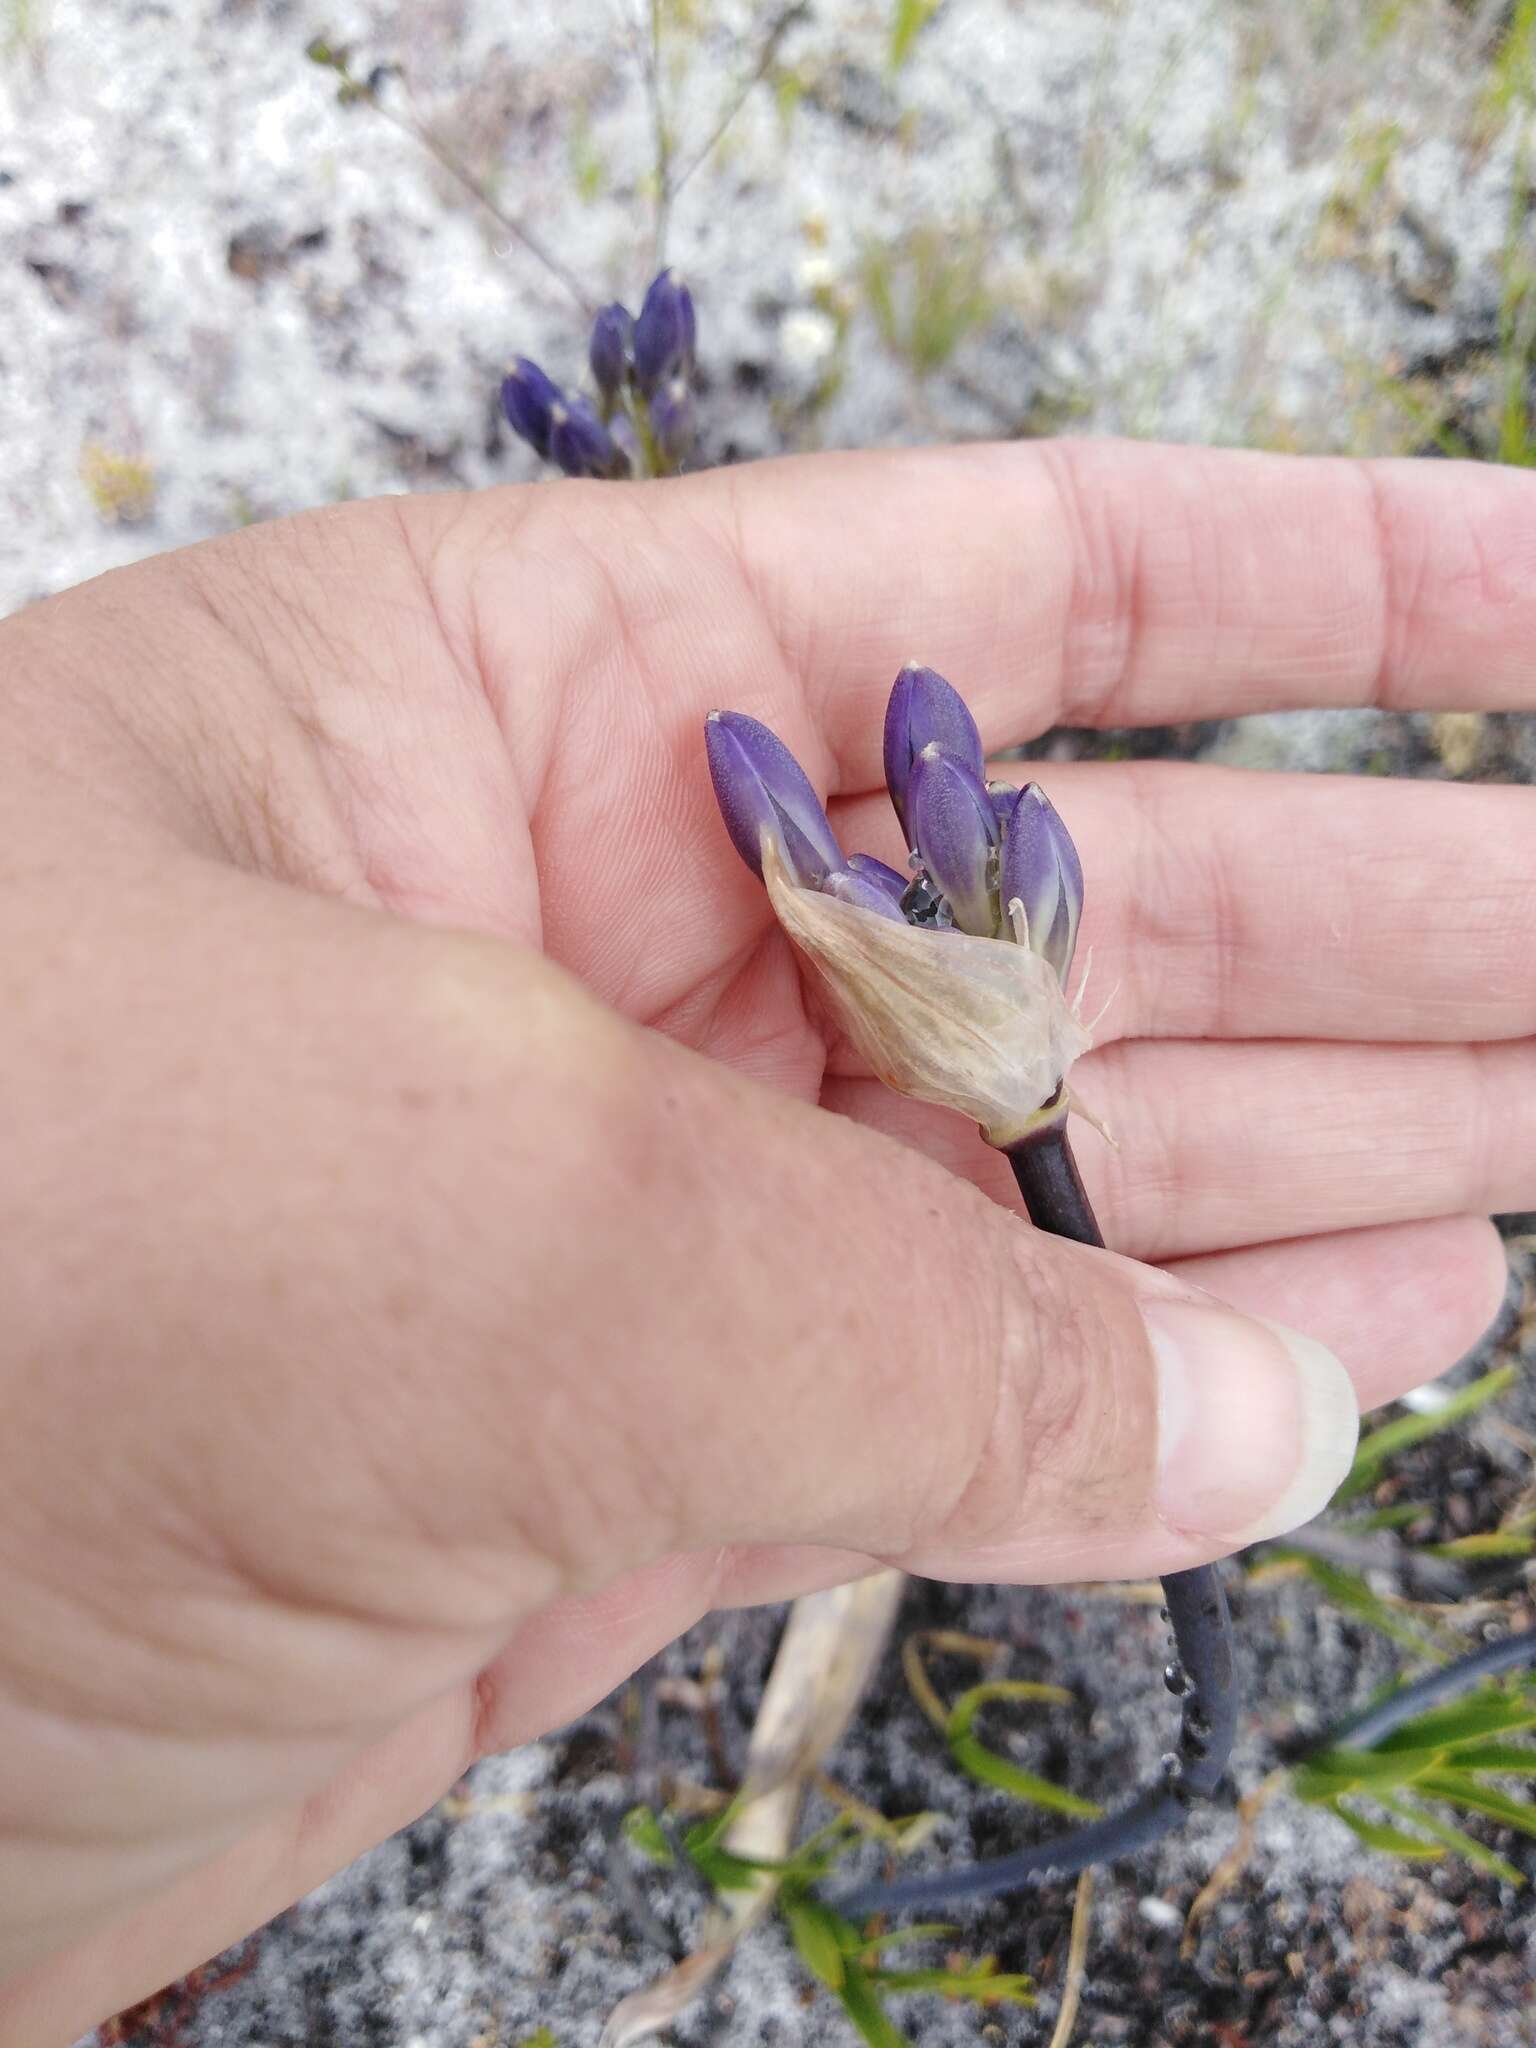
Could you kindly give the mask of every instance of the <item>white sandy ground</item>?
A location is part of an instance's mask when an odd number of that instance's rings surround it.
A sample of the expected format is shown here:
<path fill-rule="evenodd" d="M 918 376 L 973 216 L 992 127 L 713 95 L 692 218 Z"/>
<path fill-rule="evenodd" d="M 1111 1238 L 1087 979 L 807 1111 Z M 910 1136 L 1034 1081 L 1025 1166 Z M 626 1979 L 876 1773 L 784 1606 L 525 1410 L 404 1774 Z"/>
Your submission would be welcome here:
<path fill-rule="evenodd" d="M 1262 1 L 948 0 L 896 76 L 888 75 L 889 0 L 824 0 L 780 48 L 802 94 L 795 110 L 766 88 L 750 95 L 724 146 L 679 193 L 667 247 L 698 287 L 712 447 L 878 444 L 1062 416 L 1083 430 L 1322 447 L 1403 439 L 1406 419 L 1370 399 L 1370 380 L 1492 322 L 1516 137 L 1480 125 L 1482 7 L 1418 0 L 1391 36 L 1372 42 L 1361 6 Z M 565 290 L 434 168 L 416 142 L 335 98 L 335 81 L 301 55 L 316 30 L 355 44 L 357 68 L 402 58 L 418 106 L 599 297 L 639 292 L 648 272 L 654 147 L 637 0 L 438 0 L 392 7 L 277 0 L 4 0 L 0 73 L 0 610 L 136 556 L 336 497 L 533 474 L 533 461 L 493 427 L 498 369 L 515 349 L 572 373 L 582 346 Z M 922 389 L 882 345 L 857 286 L 863 254 L 921 226 L 976 249 L 998 317 Z M 776 8 L 743 0 L 670 1 L 677 28 L 662 66 L 678 165 L 715 129 Z M 147 518 L 113 525 L 81 478 L 90 449 L 146 464 L 154 500 Z M 843 389 L 814 417 L 796 410 L 828 366 L 829 303 L 852 308 Z M 231 272 L 231 246 L 271 262 L 263 277 Z"/>

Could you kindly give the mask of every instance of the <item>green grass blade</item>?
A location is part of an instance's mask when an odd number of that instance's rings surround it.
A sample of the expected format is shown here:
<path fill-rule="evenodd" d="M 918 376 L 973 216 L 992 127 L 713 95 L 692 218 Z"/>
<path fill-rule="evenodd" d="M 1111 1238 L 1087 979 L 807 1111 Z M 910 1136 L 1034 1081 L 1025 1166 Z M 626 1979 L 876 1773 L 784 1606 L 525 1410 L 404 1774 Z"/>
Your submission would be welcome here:
<path fill-rule="evenodd" d="M 1473 1698 L 1424 1713 L 1384 1737 L 1375 1747 L 1377 1754 L 1416 1750 L 1451 1750 L 1498 1735 L 1513 1733 L 1536 1727 L 1536 1698 L 1496 1693 Z"/>
<path fill-rule="evenodd" d="M 1443 1661 L 1444 1653 L 1424 1630 L 1398 1613 L 1377 1595 L 1362 1576 L 1313 1556 L 1287 1550 L 1282 1545 L 1276 1555 L 1299 1564 L 1333 1605 L 1417 1654 Z"/>
<path fill-rule="evenodd" d="M 1524 1876 L 1516 1867 L 1461 1831 L 1417 1807 L 1388 1795 L 1380 1795 L 1380 1804 L 1397 1817 L 1408 1822 L 1485 1871 L 1515 1885 L 1523 1884 Z"/>
<path fill-rule="evenodd" d="M 1002 1700 L 1027 1701 L 1049 1704 L 1069 1704 L 1073 1696 L 1060 1687 L 1026 1681 L 989 1681 L 973 1686 L 959 1696 L 949 1713 L 944 1732 L 954 1763 L 974 1779 L 1034 1805 L 1071 1818 L 1096 1819 L 1102 1810 L 1098 1805 L 1016 1765 L 981 1742 L 972 1731 L 977 1716 L 984 1706 Z"/>
<path fill-rule="evenodd" d="M 1415 1781 L 1436 1768 L 1443 1754 L 1437 1751 L 1396 1753 L 1340 1748 L 1326 1751 L 1310 1759 L 1293 1773 L 1292 1786 L 1297 1795 L 1310 1803 L 1330 1803 L 1346 1793 L 1358 1789 L 1372 1792 Z"/>
<path fill-rule="evenodd" d="M 959 1930 L 953 1925 L 948 1923 L 922 1923 L 891 1929 L 859 1942 L 856 1952 L 860 1960 L 871 1960 L 883 1951 L 897 1945 L 954 1936 Z"/>
<path fill-rule="evenodd" d="M 1365 1845 L 1380 1853 L 1404 1858 L 1432 1860 L 1442 1857 L 1445 1851 L 1440 1845 L 1369 1820 L 1336 1803 L 1330 1810 L 1352 1830 Z"/>
<path fill-rule="evenodd" d="M 906 2040 L 887 2014 L 878 1991 L 862 1965 L 855 1958 L 847 1958 L 843 1982 L 835 1994 L 853 2025 L 869 2048 L 909 2048 Z"/>
<path fill-rule="evenodd" d="M 1463 1747 L 1456 1754 L 1456 1765 L 1461 1770 L 1505 1775 L 1536 1776 L 1536 1750 L 1519 1745 L 1490 1742 Z"/>
<path fill-rule="evenodd" d="M 1428 1413 L 1410 1413 L 1378 1428 L 1362 1439 L 1350 1471 L 1334 1498 L 1336 1506 L 1354 1497 L 1374 1483 L 1388 1461 L 1406 1449 L 1460 1423 L 1507 1390 L 1515 1378 L 1514 1366 L 1499 1367 L 1452 1395 L 1439 1407 Z"/>
<path fill-rule="evenodd" d="M 796 1950 L 812 1975 L 832 1992 L 840 1992 L 845 1984 L 847 1968 L 845 1946 L 847 1922 L 816 1901 L 803 1897 L 785 1897 L 781 1904 Z"/>
<path fill-rule="evenodd" d="M 990 1968 L 956 1971 L 937 1968 L 906 1971 L 877 1971 L 874 1976 L 881 1989 L 893 1993 L 931 1993 L 954 2000 L 969 2000 L 984 2006 L 1008 2003 L 1034 2004 L 1032 1980 L 1024 1974 L 1004 1974 Z"/>
<path fill-rule="evenodd" d="M 1467 1810 L 1487 1816 L 1528 1835 L 1536 1836 L 1536 1806 L 1476 1783 L 1468 1774 L 1455 1770 L 1428 1773 L 1418 1783 L 1422 1795 L 1444 1799 Z"/>

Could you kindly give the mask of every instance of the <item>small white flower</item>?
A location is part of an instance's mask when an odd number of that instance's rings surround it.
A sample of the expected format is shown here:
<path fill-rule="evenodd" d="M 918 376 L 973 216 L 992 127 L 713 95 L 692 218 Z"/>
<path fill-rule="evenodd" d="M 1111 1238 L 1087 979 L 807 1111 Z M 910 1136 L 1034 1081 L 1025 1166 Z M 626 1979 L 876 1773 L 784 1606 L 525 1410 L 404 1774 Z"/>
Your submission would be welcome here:
<path fill-rule="evenodd" d="M 817 309 L 805 309 L 790 313 L 782 321 L 779 332 L 780 348 L 786 360 L 796 369 L 815 371 L 835 349 L 837 336 L 836 322 L 827 314 Z"/>
<path fill-rule="evenodd" d="M 801 293 L 808 296 L 829 288 L 836 282 L 837 274 L 834 264 L 824 251 L 812 250 L 802 256 L 796 268 L 796 282 Z"/>

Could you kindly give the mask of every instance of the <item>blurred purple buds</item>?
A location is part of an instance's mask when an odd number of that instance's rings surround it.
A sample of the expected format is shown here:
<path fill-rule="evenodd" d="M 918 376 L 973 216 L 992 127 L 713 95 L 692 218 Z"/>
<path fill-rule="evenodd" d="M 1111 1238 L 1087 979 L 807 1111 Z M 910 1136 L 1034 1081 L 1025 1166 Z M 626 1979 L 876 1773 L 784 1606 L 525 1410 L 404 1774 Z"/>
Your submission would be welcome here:
<path fill-rule="evenodd" d="M 602 402 L 603 418 L 608 418 L 617 402 L 628 375 L 632 357 L 634 320 L 622 303 L 614 302 L 601 308 L 595 318 L 589 342 L 589 362 Z"/>
<path fill-rule="evenodd" d="M 586 401 L 580 398 L 561 399 L 550 408 L 549 456 L 567 476 L 608 479 L 621 478 L 629 473 L 629 459 Z"/>
<path fill-rule="evenodd" d="M 907 789 L 907 827 L 923 867 L 952 910 L 957 927 L 979 938 L 997 935 L 998 918 L 996 893 L 998 825 L 990 796 L 979 775 L 936 740 L 925 745 L 913 763 Z"/>
<path fill-rule="evenodd" d="M 696 436 L 696 417 L 692 393 L 685 379 L 680 376 L 669 379 L 655 394 L 649 403 L 649 419 L 657 449 L 670 468 L 679 465 L 692 450 Z"/>
<path fill-rule="evenodd" d="M 1083 873 L 1075 847 L 1057 811 L 1037 785 L 1026 784 L 1004 830 L 999 866 L 999 891 L 1005 931 L 1011 920 L 1011 905 L 1016 901 L 1022 905 L 1028 946 L 1051 965 L 1064 986 L 1070 968 L 1083 904 Z"/>
<path fill-rule="evenodd" d="M 549 459 L 551 451 L 552 411 L 565 400 L 559 387 L 532 361 L 524 357 L 516 357 L 510 367 L 501 385 L 501 401 L 505 416 L 514 433 L 530 444 L 543 459 Z"/>
<path fill-rule="evenodd" d="M 888 704 L 884 732 L 884 765 L 887 784 L 897 815 L 910 841 L 913 837 L 907 810 L 914 763 L 925 748 L 935 743 L 968 770 L 979 785 L 985 775 L 985 763 L 978 728 L 962 698 L 943 677 L 930 668 L 909 661 L 897 676 Z"/>
<path fill-rule="evenodd" d="M 844 866 L 842 853 L 819 799 L 793 755 L 768 727 L 742 713 L 713 711 L 705 721 L 706 750 L 715 793 L 727 830 L 742 859 L 761 877 L 763 836 L 773 837 L 794 880 L 800 887 L 819 888 L 831 872 Z"/>
<path fill-rule="evenodd" d="M 696 321 L 692 298 L 679 272 L 670 268 L 658 274 L 648 288 L 633 330 L 633 370 L 636 386 L 649 398 L 668 379 L 689 373 L 694 365 Z"/>
<path fill-rule="evenodd" d="M 820 884 L 820 893 L 900 922 L 906 922 L 901 900 L 906 886 L 895 876 L 897 886 L 894 893 L 882 879 L 850 865 L 830 871 Z"/>

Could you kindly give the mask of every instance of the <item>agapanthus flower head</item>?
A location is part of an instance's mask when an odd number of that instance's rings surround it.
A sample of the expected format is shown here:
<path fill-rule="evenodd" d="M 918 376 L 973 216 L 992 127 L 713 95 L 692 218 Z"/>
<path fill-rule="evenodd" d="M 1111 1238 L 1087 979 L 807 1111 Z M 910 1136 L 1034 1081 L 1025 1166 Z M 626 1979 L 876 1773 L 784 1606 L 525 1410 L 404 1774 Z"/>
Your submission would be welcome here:
<path fill-rule="evenodd" d="M 658 450 L 669 465 L 675 466 L 683 461 L 692 450 L 696 437 L 696 412 L 691 388 L 685 378 L 679 375 L 666 380 L 651 398 L 648 409 L 651 428 Z"/>
<path fill-rule="evenodd" d="M 988 788 L 970 763 L 931 739 L 910 766 L 906 793 L 918 872 L 909 878 L 869 854 L 843 856 L 809 780 L 775 734 L 743 713 L 715 712 L 706 723 L 706 743 L 717 799 L 736 849 L 765 883 L 781 926 L 817 969 L 839 1023 L 874 1072 L 899 1092 L 967 1112 L 995 1145 L 1009 1146 L 1037 1126 L 1042 1111 L 1058 1115 L 1066 1073 L 1090 1040 L 1063 987 L 1082 896 L 1080 869 L 1060 821 L 1035 792 Z M 1015 877 L 1037 907 L 1009 918 L 998 888 L 1007 839 L 1022 815 L 1014 847 Z M 1047 903 L 1034 874 L 1047 865 L 1055 892 Z M 935 691 L 952 733 L 964 730 Z"/>
<path fill-rule="evenodd" d="M 1004 829 L 999 859 L 998 896 L 1004 921 L 1013 922 L 1016 909 L 1023 928 L 1014 934 L 1051 965 L 1064 985 L 1071 965 L 1083 903 L 1083 873 L 1075 845 L 1050 800 L 1035 783 L 1025 785 Z"/>
<path fill-rule="evenodd" d="M 985 776 L 985 761 L 979 732 L 965 701 L 937 671 L 915 662 L 908 662 L 898 674 L 888 704 L 884 729 L 884 766 L 887 785 L 899 819 L 911 839 L 907 813 L 908 789 L 915 761 L 925 748 L 935 743 L 968 768 L 979 782 Z"/>
<path fill-rule="evenodd" d="M 567 476 L 614 480 L 629 474 L 629 459 L 586 400 L 572 397 L 559 399 L 550 409 L 549 456 Z"/>
<path fill-rule="evenodd" d="M 728 832 L 743 860 L 761 877 L 764 871 L 764 844 L 777 846 L 784 871 L 798 887 L 818 888 L 830 872 L 844 868 L 843 855 L 821 803 L 804 772 L 787 747 L 769 728 L 743 713 L 715 711 L 705 721 L 706 750 L 715 793 Z"/>
<path fill-rule="evenodd" d="M 504 414 L 513 431 L 533 447 L 542 459 L 550 459 L 553 409 L 566 402 L 561 390 L 536 363 L 525 357 L 516 357 L 510 366 L 501 384 L 501 401 Z"/>
<path fill-rule="evenodd" d="M 594 320 L 589 343 L 589 364 L 602 401 L 605 419 L 617 403 L 628 377 L 632 360 L 634 320 L 623 303 L 613 302 L 600 309 Z"/>
<path fill-rule="evenodd" d="M 935 741 L 925 746 L 914 761 L 907 792 L 907 823 L 916 857 L 951 909 L 957 927 L 975 937 L 992 938 L 999 929 L 999 917 L 996 891 L 998 828 L 996 813 L 985 785 L 970 767 Z"/>
<path fill-rule="evenodd" d="M 644 396 L 651 397 L 666 380 L 679 375 L 686 377 L 694 366 L 696 339 L 696 317 L 692 297 L 680 273 L 672 267 L 656 275 L 648 288 L 633 330 L 633 372 L 636 385 Z"/>

